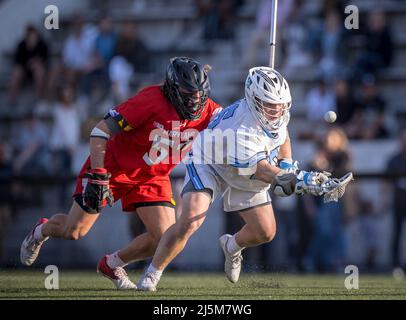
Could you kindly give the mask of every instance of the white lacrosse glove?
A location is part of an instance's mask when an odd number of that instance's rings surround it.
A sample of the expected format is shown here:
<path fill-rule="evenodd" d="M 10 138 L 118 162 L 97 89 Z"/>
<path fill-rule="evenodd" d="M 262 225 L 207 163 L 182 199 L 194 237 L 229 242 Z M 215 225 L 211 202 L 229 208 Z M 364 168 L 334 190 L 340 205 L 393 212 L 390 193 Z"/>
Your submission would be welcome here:
<path fill-rule="evenodd" d="M 299 195 L 306 194 L 310 194 L 315 196 L 319 196 L 324 194 L 325 192 L 322 185 L 329 180 L 329 176 L 331 176 L 331 173 L 325 172 L 309 172 L 302 170 L 297 174 L 298 181 L 295 186 L 295 193 Z"/>
<path fill-rule="evenodd" d="M 291 159 L 287 158 L 285 158 L 278 160 L 277 166 L 288 173 L 293 173 L 298 174 L 300 170 L 299 169 L 299 165 L 298 161 L 295 161 Z"/>

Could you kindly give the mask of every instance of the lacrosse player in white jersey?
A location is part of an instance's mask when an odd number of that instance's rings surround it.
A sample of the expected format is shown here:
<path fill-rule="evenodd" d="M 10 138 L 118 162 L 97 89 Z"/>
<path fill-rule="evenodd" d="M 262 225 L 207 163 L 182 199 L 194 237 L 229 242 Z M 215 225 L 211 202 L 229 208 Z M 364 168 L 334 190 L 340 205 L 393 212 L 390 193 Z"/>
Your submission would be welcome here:
<path fill-rule="evenodd" d="M 287 81 L 276 70 L 266 67 L 257 67 L 249 70 L 245 85 L 245 99 L 240 100 L 226 108 L 211 121 L 207 129 L 201 133 L 195 141 L 187 165 L 187 174 L 182 192 L 183 204 L 182 212 L 177 222 L 167 230 L 161 239 L 152 262 L 138 283 L 137 290 L 155 291 L 163 271 L 167 266 L 184 248 L 189 238 L 202 224 L 212 202 L 218 197 L 223 196 L 224 212 L 238 212 L 246 224 L 234 235 L 224 234 L 218 239 L 225 256 L 225 272 L 229 280 L 234 283 L 238 281 L 241 267 L 243 249 L 269 242 L 274 238 L 276 231 L 276 223 L 269 193 L 271 186 L 275 194 L 282 196 L 307 193 L 315 195 L 323 194 L 321 184 L 329 179 L 324 173 L 299 171 L 297 162 L 293 161 L 290 141 L 287 127 L 290 119 L 291 95 Z"/>

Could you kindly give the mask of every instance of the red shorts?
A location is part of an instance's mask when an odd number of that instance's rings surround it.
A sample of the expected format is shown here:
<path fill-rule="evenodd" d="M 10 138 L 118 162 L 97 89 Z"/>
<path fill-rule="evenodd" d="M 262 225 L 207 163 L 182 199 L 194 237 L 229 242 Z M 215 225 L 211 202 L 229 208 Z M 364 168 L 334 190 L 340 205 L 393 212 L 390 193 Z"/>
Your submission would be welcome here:
<path fill-rule="evenodd" d="M 137 207 L 152 205 L 163 205 L 171 207 L 175 207 L 175 203 L 172 197 L 172 189 L 169 176 L 164 176 L 142 177 L 138 180 L 132 180 L 132 183 L 126 183 L 116 182 L 113 174 L 110 180 L 110 186 L 115 202 L 121 199 L 122 207 L 123 211 L 130 212 L 134 212 Z M 73 197 L 84 210 L 88 211 L 83 207 L 81 199 L 83 190 L 86 184 L 83 177 L 88 168 L 86 164 L 85 164 L 80 173 L 77 179 L 76 188 Z"/>

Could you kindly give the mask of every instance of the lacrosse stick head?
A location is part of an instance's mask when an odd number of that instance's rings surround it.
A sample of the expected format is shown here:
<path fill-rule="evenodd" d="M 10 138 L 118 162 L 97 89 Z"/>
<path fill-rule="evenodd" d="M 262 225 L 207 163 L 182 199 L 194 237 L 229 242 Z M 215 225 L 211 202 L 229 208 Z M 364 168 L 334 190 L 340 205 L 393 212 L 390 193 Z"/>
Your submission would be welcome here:
<path fill-rule="evenodd" d="M 347 173 L 347 174 L 340 178 L 332 178 L 323 183 L 321 187 L 323 188 L 324 194 L 323 198 L 325 203 L 333 201 L 337 202 L 339 198 L 340 198 L 344 195 L 345 191 L 346 188 L 350 181 L 354 180 L 352 172 Z"/>

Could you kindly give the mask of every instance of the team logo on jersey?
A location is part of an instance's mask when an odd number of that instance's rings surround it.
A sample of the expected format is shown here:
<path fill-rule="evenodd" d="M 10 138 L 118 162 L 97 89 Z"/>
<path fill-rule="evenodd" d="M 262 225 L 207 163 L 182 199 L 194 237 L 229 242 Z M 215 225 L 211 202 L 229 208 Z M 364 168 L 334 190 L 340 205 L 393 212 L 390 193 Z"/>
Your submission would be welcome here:
<path fill-rule="evenodd" d="M 110 109 L 108 113 L 110 116 L 114 118 L 118 116 L 119 114 L 116 110 L 112 109 Z"/>
<path fill-rule="evenodd" d="M 124 118 L 122 115 L 115 110 L 111 108 L 104 118 L 105 120 L 110 117 L 114 119 L 118 125 L 123 131 L 127 132 L 133 129 Z"/>

